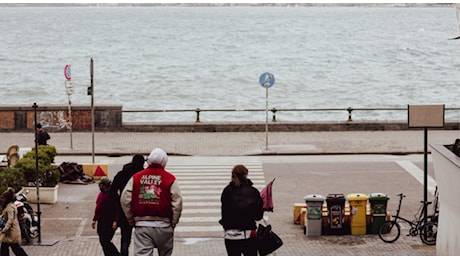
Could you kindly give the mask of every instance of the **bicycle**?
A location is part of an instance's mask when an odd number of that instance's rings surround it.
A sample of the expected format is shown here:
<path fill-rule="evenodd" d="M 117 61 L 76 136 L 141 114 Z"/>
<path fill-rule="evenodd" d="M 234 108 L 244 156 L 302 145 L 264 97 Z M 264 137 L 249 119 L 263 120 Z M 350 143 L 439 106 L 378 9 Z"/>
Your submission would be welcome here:
<path fill-rule="evenodd" d="M 436 245 L 437 225 L 437 217 L 435 214 L 427 216 L 426 223 L 424 220 L 424 214 L 427 209 L 428 204 L 429 206 L 433 202 L 425 201 L 421 201 L 422 204 L 415 215 L 415 219 L 412 221 L 400 216 L 400 211 L 403 199 L 405 196 L 403 193 L 396 195 L 400 197 L 399 202 L 398 208 L 396 212 L 396 215 L 392 215 L 392 219 L 386 221 L 380 225 L 378 234 L 381 240 L 387 243 L 392 243 L 396 241 L 400 236 L 401 231 L 401 227 L 398 222 L 402 221 L 408 223 L 410 227 L 408 236 L 415 236 L 419 235 L 423 243 L 429 245 Z"/>

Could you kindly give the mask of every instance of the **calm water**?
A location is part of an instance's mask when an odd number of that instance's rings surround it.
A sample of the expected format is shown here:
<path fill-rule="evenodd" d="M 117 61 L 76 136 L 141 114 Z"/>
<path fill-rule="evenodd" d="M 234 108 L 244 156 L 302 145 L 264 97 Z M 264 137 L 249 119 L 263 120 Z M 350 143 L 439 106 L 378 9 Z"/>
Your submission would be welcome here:
<path fill-rule="evenodd" d="M 86 91 L 90 81 L 89 65 L 91 56 L 94 60 L 95 104 L 122 104 L 124 110 L 143 109 L 265 109 L 265 90 L 257 82 L 263 72 L 273 72 L 276 82 L 269 90 L 269 106 L 281 109 L 298 108 L 363 108 L 390 107 L 405 108 L 408 104 L 443 103 L 448 107 L 460 107 L 459 61 L 460 41 L 450 41 L 446 39 L 458 35 L 454 7 L 410 8 L 331 7 L 20 7 L 2 7 L 0 11 L 0 105 L 13 104 L 69 104 L 65 88 L 64 65 L 70 64 L 75 92 L 71 97 L 73 105 L 89 105 L 91 100 Z M 193 121 L 195 114 L 166 113 L 126 114 L 122 115 L 124 121 Z M 278 113 L 278 119 L 284 121 L 317 120 L 345 120 L 347 113 L 326 113 L 297 112 L 293 113 Z M 202 121 L 265 120 L 265 112 L 255 113 L 204 113 L 201 117 Z M 406 114 L 375 112 L 371 114 L 355 113 L 354 118 L 387 120 L 406 119 Z M 460 116 L 445 114 L 455 119 Z"/>

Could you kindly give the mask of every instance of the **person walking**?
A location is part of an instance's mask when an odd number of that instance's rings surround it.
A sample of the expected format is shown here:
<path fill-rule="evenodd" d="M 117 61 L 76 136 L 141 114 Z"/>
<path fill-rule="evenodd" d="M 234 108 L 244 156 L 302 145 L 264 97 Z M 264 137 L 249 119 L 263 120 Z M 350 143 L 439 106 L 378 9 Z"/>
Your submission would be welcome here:
<path fill-rule="evenodd" d="M 231 175 L 231 181 L 224 189 L 221 195 L 221 218 L 218 222 L 223 226 L 224 232 L 224 238 L 226 250 L 229 256 L 257 256 L 258 252 L 257 241 L 257 230 L 256 221 L 263 219 L 263 201 L 259 192 L 253 185 L 253 183 L 248 177 L 248 169 L 243 165 L 240 164 L 233 167 Z"/>
<path fill-rule="evenodd" d="M 15 198 L 15 191 L 13 188 L 9 187 L 0 197 L 2 209 L 2 214 L 1 216 L 4 221 L 5 226 L 1 229 L 0 234 L 0 239 L 1 243 L 0 250 L 0 256 L 9 256 L 9 248 L 11 247 L 13 253 L 17 256 L 27 256 L 27 254 L 23 248 L 19 245 L 22 241 L 21 233 L 18 219 L 17 218 L 18 212 L 17 208 L 14 204 Z"/>
<path fill-rule="evenodd" d="M 119 213 L 118 203 L 110 196 L 109 192 L 111 181 L 108 177 L 102 177 L 99 183 L 99 187 L 100 191 L 96 200 L 96 205 L 93 218 L 92 224 L 92 228 L 95 229 L 97 223 L 97 233 L 99 237 L 99 241 L 102 247 L 105 256 L 116 256 L 120 255 L 119 251 L 112 242 L 115 232 L 117 228 L 117 221 Z"/>
<path fill-rule="evenodd" d="M 136 173 L 140 171 L 144 170 L 144 166 L 145 160 L 142 154 L 135 154 L 130 163 L 125 164 L 122 168 L 122 170 L 117 173 L 113 180 L 112 184 L 110 188 L 110 194 L 118 203 L 119 208 L 121 209 L 120 197 L 129 179 Z M 120 252 L 122 256 L 129 256 L 129 248 L 131 241 L 132 231 L 133 227 L 129 224 L 125 214 L 120 210 L 118 220 L 118 227 L 120 227 L 121 237 Z"/>
<path fill-rule="evenodd" d="M 38 145 L 47 145 L 47 140 L 51 139 L 50 138 L 49 134 L 44 130 L 43 131 L 42 126 L 39 122 L 36 126 L 37 130 L 37 135 L 36 140 L 37 138 Z"/>
<path fill-rule="evenodd" d="M 160 148 L 155 148 L 149 155 L 147 161 L 148 167 L 144 170 L 137 173 L 129 180 L 121 196 L 121 206 L 129 222 L 135 226 L 134 235 L 134 254 L 137 256 L 151 256 L 154 252 L 154 248 L 157 248 L 160 256 L 172 256 L 174 237 L 174 229 L 178 223 L 182 212 L 182 196 L 175 176 L 171 173 L 165 170 L 168 158 L 166 152 Z"/>

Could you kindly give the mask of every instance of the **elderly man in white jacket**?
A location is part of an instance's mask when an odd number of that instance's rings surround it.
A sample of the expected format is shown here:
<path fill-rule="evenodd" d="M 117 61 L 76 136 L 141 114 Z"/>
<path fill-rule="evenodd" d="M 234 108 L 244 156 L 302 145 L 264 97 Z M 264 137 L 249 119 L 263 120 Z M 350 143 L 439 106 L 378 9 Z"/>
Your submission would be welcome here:
<path fill-rule="evenodd" d="M 166 163 L 168 158 L 166 152 L 160 148 L 154 148 L 147 159 L 148 167 L 144 170 L 137 173 L 129 180 L 120 198 L 122 208 L 129 222 L 135 226 L 134 235 L 134 254 L 142 256 L 153 255 L 154 248 L 158 248 L 158 254 L 161 256 L 167 256 L 172 254 L 174 237 L 174 229 L 178 222 L 182 211 L 182 196 L 178 184 L 174 175 L 165 170 Z"/>

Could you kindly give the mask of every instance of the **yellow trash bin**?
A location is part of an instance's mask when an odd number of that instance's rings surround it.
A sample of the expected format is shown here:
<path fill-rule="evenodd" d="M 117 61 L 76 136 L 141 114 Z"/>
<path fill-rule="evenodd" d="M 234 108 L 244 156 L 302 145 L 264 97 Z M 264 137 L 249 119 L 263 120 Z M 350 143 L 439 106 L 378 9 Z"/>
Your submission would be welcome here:
<path fill-rule="evenodd" d="M 302 224 L 302 217 L 301 212 L 302 214 L 302 208 L 306 208 L 306 204 L 304 203 L 296 203 L 294 204 L 293 213 L 293 220 L 294 224 Z"/>
<path fill-rule="evenodd" d="M 367 224 L 366 217 L 366 213 L 368 196 L 366 194 L 358 193 L 348 194 L 347 198 L 350 206 L 351 220 L 350 226 L 352 235 L 365 235 L 367 230 L 366 229 Z"/>
<path fill-rule="evenodd" d="M 307 212 L 307 208 L 301 208 L 301 224 L 300 222 L 301 227 L 305 227 L 306 225 Z"/>

